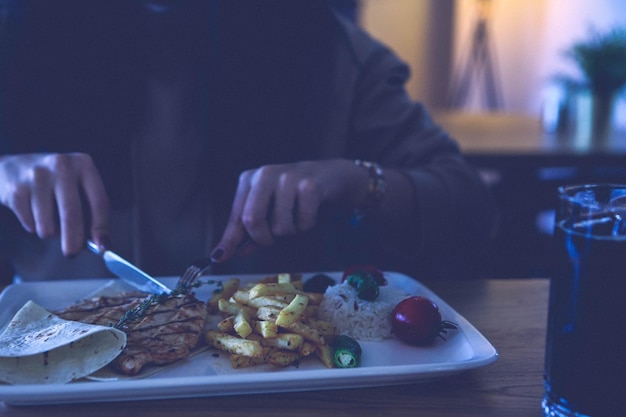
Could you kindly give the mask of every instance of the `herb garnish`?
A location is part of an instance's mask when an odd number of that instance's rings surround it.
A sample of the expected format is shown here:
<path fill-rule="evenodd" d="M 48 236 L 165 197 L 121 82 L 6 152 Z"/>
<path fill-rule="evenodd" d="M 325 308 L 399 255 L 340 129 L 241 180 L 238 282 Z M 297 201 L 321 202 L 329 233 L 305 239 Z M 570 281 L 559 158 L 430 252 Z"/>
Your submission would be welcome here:
<path fill-rule="evenodd" d="M 221 281 L 208 280 L 204 281 L 200 280 L 195 280 L 191 285 L 179 285 L 169 294 L 153 294 L 143 300 L 135 307 L 125 313 L 113 327 L 119 329 L 121 329 L 134 321 L 144 317 L 147 313 L 150 307 L 155 306 L 164 302 L 170 298 L 188 294 L 192 288 L 197 288 L 203 285 L 218 285 L 214 292 L 217 293 L 223 291 L 223 286 Z"/>

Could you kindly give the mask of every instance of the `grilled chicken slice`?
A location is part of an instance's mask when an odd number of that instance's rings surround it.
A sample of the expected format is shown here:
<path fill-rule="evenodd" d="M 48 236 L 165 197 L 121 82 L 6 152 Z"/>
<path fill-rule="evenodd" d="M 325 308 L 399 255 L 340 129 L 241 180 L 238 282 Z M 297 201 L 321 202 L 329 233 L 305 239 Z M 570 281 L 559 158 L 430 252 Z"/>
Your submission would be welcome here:
<path fill-rule="evenodd" d="M 198 342 L 208 316 L 208 310 L 205 304 L 190 294 L 171 297 L 160 303 L 150 307 L 144 317 L 126 325 L 122 329 L 127 335 L 127 346 L 112 363 L 113 368 L 127 375 L 137 375 L 143 367 L 149 364 L 165 365 L 186 357 Z M 114 325 L 128 311 L 139 304 L 148 295 L 139 293 L 128 293 L 112 297 L 101 297 L 85 300 L 55 314 L 65 319 L 103 325 Z"/>

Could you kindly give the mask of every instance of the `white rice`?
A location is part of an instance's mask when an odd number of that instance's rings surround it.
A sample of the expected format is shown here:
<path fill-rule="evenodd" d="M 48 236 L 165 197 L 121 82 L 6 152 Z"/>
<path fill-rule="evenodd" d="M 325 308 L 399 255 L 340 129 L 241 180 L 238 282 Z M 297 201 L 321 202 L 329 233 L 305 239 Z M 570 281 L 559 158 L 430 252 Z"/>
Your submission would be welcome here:
<path fill-rule="evenodd" d="M 380 340 L 392 337 L 391 319 L 392 311 L 399 302 L 410 295 L 401 290 L 381 285 L 379 297 L 372 301 L 363 300 L 358 298 L 356 289 L 345 282 L 329 287 L 326 291 L 320 306 L 319 317 L 324 320 L 332 322 L 336 327 L 338 333 L 347 335 L 358 340 Z"/>

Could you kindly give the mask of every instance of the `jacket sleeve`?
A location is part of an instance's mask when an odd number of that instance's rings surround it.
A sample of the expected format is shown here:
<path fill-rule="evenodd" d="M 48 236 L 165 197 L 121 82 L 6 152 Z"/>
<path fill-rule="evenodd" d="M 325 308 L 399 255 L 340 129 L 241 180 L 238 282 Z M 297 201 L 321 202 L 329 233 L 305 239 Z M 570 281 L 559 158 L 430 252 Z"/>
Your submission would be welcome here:
<path fill-rule="evenodd" d="M 400 247 L 385 247 L 387 258 L 391 253 L 398 258 L 397 262 L 408 266 L 411 270 L 424 271 L 430 275 L 444 267 L 474 264 L 490 244 L 495 229 L 496 213 L 490 192 L 476 170 L 466 162 L 456 142 L 435 123 L 422 105 L 409 97 L 404 86 L 409 76 L 409 68 L 386 47 L 362 35 L 369 46 L 356 45 L 360 69 L 355 85 L 350 132 L 350 145 L 357 158 L 377 161 L 384 167 L 392 167 L 402 170 L 412 183 L 417 204 L 415 208 L 416 228 L 411 235 L 415 237 L 402 243 Z"/>

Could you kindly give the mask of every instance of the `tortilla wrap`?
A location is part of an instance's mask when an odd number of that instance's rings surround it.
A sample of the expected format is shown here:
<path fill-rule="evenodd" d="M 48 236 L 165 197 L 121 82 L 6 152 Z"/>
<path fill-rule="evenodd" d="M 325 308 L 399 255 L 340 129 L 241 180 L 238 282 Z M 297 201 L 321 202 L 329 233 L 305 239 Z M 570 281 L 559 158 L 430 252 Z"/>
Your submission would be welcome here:
<path fill-rule="evenodd" d="M 126 344 L 126 334 L 119 329 L 64 320 L 44 309 L 32 301 L 28 301 L 16 314 L 0 336 L 0 380 L 12 384 L 40 384 L 63 383 L 78 379 L 88 375 L 105 366 L 121 353 Z"/>

